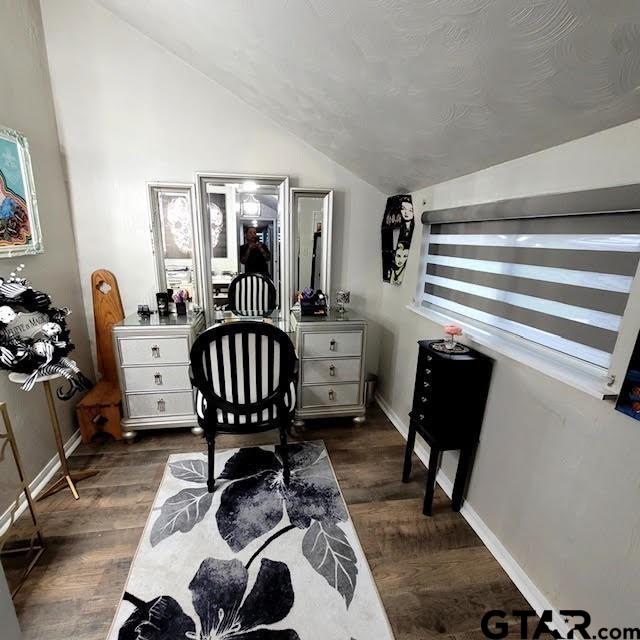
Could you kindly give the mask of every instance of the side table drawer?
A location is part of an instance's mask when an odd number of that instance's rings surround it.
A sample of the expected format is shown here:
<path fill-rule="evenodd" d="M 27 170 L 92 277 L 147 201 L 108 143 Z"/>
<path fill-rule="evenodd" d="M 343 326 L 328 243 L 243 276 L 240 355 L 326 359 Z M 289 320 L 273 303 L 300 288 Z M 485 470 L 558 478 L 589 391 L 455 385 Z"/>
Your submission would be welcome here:
<path fill-rule="evenodd" d="M 185 392 L 127 394 L 126 399 L 129 410 L 129 418 L 148 417 L 161 417 L 177 415 L 187 415 L 195 413 L 193 395 L 191 391 L 183 391 Z"/>
<path fill-rule="evenodd" d="M 187 390 L 191 389 L 191 384 L 189 376 L 189 368 L 187 365 L 154 366 L 139 367 L 125 367 L 122 369 L 125 388 L 128 392 L 144 391 L 157 392 L 165 390 Z"/>
<path fill-rule="evenodd" d="M 360 384 L 339 384 L 337 385 L 319 385 L 303 387 L 302 392 L 302 397 L 301 408 L 356 405 L 361 403 L 360 392 L 359 394 Z"/>
<path fill-rule="evenodd" d="M 330 384 L 338 382 L 359 382 L 360 378 L 361 364 L 361 358 L 346 358 L 342 359 L 302 360 L 302 385 L 311 384 L 326 383 Z"/>
<path fill-rule="evenodd" d="M 148 364 L 173 363 L 187 363 L 189 359 L 189 352 L 188 339 L 184 337 L 175 337 L 173 338 L 122 338 L 118 341 L 123 365 Z"/>
<path fill-rule="evenodd" d="M 362 352 L 363 331 L 352 331 L 350 332 L 339 332 L 333 333 L 329 332 L 307 333 L 302 333 L 302 358 L 345 357 L 349 356 L 360 357 Z"/>

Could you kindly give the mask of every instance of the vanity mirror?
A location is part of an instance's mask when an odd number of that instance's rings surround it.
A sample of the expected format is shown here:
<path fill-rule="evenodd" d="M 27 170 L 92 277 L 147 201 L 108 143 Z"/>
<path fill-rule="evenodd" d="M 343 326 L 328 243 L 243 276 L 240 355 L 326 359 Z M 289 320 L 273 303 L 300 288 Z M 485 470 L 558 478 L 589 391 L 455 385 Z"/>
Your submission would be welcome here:
<path fill-rule="evenodd" d="M 153 249 L 155 257 L 157 280 L 157 291 L 163 292 L 170 288 L 176 291 L 183 290 L 189 293 L 192 299 L 198 304 L 197 287 L 195 273 L 195 260 L 193 228 L 194 222 L 194 189 L 192 185 L 180 183 L 151 183 L 149 187 Z"/>
<path fill-rule="evenodd" d="M 202 302 L 208 325 L 214 321 L 215 311 L 224 307 L 227 302 L 228 286 L 238 273 L 258 273 L 270 277 L 276 289 L 276 304 L 287 318 L 289 307 L 289 296 L 282 293 L 288 290 L 288 267 L 283 248 L 288 246 L 287 233 L 289 179 L 283 176 L 242 175 L 236 174 L 197 174 L 197 184 L 199 211 L 196 217 L 196 235 L 197 277 L 199 290 L 203 291 Z"/>
<path fill-rule="evenodd" d="M 289 293 L 291 302 L 295 302 L 296 294 L 306 288 L 320 289 L 330 298 L 331 237 L 333 201 L 333 190 L 323 189 L 292 188 L 290 208 L 291 224 L 291 276 Z"/>

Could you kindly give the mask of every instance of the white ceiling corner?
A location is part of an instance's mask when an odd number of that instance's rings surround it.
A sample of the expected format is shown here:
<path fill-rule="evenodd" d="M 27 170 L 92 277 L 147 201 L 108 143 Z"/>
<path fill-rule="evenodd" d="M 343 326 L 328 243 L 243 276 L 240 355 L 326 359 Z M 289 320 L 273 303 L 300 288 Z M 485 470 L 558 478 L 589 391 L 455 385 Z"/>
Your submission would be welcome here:
<path fill-rule="evenodd" d="M 503 162 L 640 117 L 640 0 L 153 0 L 97 0 L 100 4 L 331 158 L 385 192 L 410 191 Z"/>

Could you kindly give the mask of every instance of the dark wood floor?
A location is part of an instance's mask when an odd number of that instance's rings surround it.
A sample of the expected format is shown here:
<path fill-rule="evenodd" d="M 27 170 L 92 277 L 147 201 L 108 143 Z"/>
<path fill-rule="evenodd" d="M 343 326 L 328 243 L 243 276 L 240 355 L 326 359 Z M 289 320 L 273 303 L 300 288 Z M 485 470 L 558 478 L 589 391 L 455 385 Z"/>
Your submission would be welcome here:
<path fill-rule="evenodd" d="M 427 640 L 434 637 L 468 640 L 484 637 L 480 630 L 480 618 L 489 609 L 511 610 L 529 608 L 525 600 L 464 519 L 451 511 L 448 498 L 437 488 L 433 518 L 423 517 L 421 507 L 425 470 L 416 458 L 412 481 L 407 485 L 400 482 L 404 440 L 376 406 L 365 425 L 354 425 L 349 419 L 310 423 L 299 435 L 301 439 L 324 439 L 397 640 Z M 75 502 L 67 490 L 37 503 L 48 542 L 47 550 L 17 596 L 15 603 L 25 640 L 103 640 L 108 630 L 169 453 L 200 450 L 204 442 L 187 432 L 170 431 L 145 436 L 132 445 L 113 442 L 102 445 L 82 445 L 71 458 L 72 469 L 100 469 L 100 474 L 79 484 L 80 500 Z M 220 437 L 220 448 L 275 442 L 275 435 L 269 433 L 256 436 Z M 7 566 L 9 581 L 14 573 Z"/>

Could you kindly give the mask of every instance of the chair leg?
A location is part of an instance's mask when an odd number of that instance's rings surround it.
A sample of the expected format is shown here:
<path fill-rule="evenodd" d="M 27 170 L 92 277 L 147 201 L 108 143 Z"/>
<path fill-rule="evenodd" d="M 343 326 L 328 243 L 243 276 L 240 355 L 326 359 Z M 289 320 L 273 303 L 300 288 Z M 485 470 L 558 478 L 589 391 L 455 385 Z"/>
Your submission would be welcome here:
<path fill-rule="evenodd" d="M 208 456 L 208 472 L 207 487 L 209 493 L 213 493 L 215 488 L 215 434 L 207 434 Z"/>
<path fill-rule="evenodd" d="M 287 427 L 286 423 L 280 425 L 280 432 L 281 454 L 283 463 L 284 473 L 284 481 L 286 486 L 289 486 L 290 476 L 289 457 L 288 446 L 287 431 Z"/>

